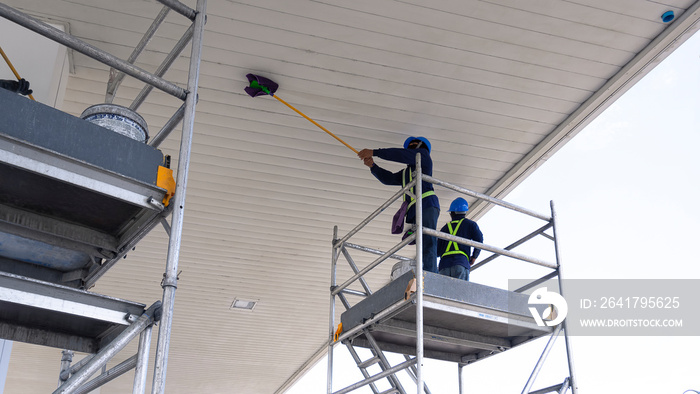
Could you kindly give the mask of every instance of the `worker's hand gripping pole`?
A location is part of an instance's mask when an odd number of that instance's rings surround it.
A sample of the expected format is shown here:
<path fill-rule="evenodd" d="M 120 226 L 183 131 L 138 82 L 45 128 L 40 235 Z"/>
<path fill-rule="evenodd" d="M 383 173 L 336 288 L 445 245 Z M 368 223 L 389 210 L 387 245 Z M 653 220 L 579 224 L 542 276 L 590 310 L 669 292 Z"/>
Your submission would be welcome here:
<path fill-rule="evenodd" d="M 9 67 L 19 82 L 22 79 L 17 71 L 6 54 L 2 49 L 0 46 L 0 54 L 6 62 Z M 36 101 L 32 94 L 30 93 L 29 92 L 28 96 L 30 99 Z"/>

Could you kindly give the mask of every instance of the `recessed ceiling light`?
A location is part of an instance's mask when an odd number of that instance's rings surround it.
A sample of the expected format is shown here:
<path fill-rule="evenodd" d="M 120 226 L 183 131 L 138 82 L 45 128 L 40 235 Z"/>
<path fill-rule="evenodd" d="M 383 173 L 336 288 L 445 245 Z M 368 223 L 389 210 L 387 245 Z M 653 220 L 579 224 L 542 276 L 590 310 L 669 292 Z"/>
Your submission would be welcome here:
<path fill-rule="evenodd" d="M 245 300 L 236 298 L 233 302 L 231 306 L 231 309 L 242 310 L 252 311 L 255 307 L 257 305 L 257 301 Z"/>

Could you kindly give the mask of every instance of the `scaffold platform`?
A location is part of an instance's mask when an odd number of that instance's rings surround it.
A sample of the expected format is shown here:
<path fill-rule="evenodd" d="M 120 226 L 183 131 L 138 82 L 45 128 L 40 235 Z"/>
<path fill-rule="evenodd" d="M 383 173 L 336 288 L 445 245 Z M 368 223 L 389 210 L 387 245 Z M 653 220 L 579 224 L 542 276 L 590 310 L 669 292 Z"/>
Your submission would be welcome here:
<path fill-rule="evenodd" d="M 159 220 L 164 209 L 163 200 L 168 192 L 157 185 L 159 167 L 164 165 L 165 156 L 158 149 L 82 119 L 4 90 L 0 90 L 0 108 L 4 119 L 0 127 L 0 180 L 0 214 L 0 270 L 37 279 L 78 288 L 84 286 L 89 275 L 101 269 L 103 262 L 117 257 L 143 234 L 148 223 Z"/>
<path fill-rule="evenodd" d="M 96 353 L 108 344 L 135 320 L 145 312 L 146 306 L 142 304 L 20 276 L 0 272 L 0 338 L 88 353 Z"/>
<path fill-rule="evenodd" d="M 424 326 L 424 351 L 426 357 L 452 362 L 465 363 L 476 361 L 504 351 L 526 342 L 552 333 L 552 327 L 542 327 L 537 325 L 528 308 L 528 295 L 508 291 L 429 272 L 424 272 L 423 318 Z M 361 327 L 366 326 L 383 351 L 415 355 L 416 333 L 416 312 L 413 293 L 408 290 L 415 276 L 412 271 L 404 274 L 340 315 L 344 333 L 357 328 L 357 334 L 348 338 L 354 346 L 371 348 Z"/>

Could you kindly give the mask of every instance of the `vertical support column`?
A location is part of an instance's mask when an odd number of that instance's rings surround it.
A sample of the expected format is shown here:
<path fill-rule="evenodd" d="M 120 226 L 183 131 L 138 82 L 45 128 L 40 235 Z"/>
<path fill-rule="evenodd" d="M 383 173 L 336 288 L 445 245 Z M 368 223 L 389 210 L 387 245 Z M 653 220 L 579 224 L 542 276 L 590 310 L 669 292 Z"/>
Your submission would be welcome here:
<path fill-rule="evenodd" d="M 329 334 L 328 353 L 327 357 L 328 361 L 327 374 L 327 394 L 332 394 L 333 356 L 335 321 L 335 297 L 333 294 L 333 290 L 337 284 L 336 283 L 336 271 L 339 247 L 338 249 L 335 244 L 337 239 L 338 231 L 338 226 L 336 225 L 333 230 L 332 247 L 331 275 L 329 315 Z"/>
<path fill-rule="evenodd" d="M 141 316 L 114 339 L 93 356 L 89 360 L 86 364 L 66 380 L 53 394 L 66 394 L 73 393 L 81 386 L 99 369 L 103 366 L 119 352 L 134 338 L 144 330 L 148 326 L 159 319 L 161 305 L 161 301 L 155 301 Z"/>
<path fill-rule="evenodd" d="M 170 333 L 173 319 L 174 297 L 177 286 L 177 272 L 179 259 L 186 193 L 192 141 L 199 75 L 204 27 L 206 16 L 206 0 L 198 0 L 197 4 L 189 69 L 189 73 L 181 142 L 178 162 L 177 189 L 171 204 L 174 204 L 165 275 L 163 282 L 163 310 L 158 337 L 152 392 L 154 394 L 164 393 L 170 338 Z"/>
<path fill-rule="evenodd" d="M 13 342 L 9 340 L 0 339 L 0 394 L 4 393 L 4 388 L 9 367 L 9 364 Z"/>
<path fill-rule="evenodd" d="M 463 384 L 464 384 L 463 379 L 463 368 L 465 364 L 461 363 L 458 363 L 458 382 L 459 394 L 463 394 L 464 393 L 464 389 Z"/>
<path fill-rule="evenodd" d="M 423 217 L 422 206 L 422 178 L 421 155 L 417 152 L 416 157 L 415 195 L 416 201 L 415 207 L 416 211 L 416 288 L 416 362 L 416 367 L 417 371 L 416 376 L 417 394 L 424 394 L 423 385 L 423 359 L 424 355 L 423 342 L 423 265 L 423 230 L 422 221 Z"/>
<path fill-rule="evenodd" d="M 145 393 L 148 368 L 148 364 L 151 342 L 153 325 L 148 325 L 140 335 L 138 347 L 137 359 L 134 376 L 133 394 L 141 394 Z"/>
<path fill-rule="evenodd" d="M 58 383 L 58 387 L 65 383 L 69 376 L 67 376 L 63 380 L 64 372 L 66 371 L 70 372 L 70 368 L 74 354 L 74 352 L 70 350 L 64 349 L 62 352 L 62 356 L 60 366 L 59 379 Z"/>
<path fill-rule="evenodd" d="M 558 228 L 556 212 L 554 202 L 550 200 L 552 227 L 554 236 L 555 256 L 557 265 L 560 294 L 564 296 L 562 273 L 561 259 L 558 242 Z M 572 394 L 577 394 L 578 392 L 577 383 L 573 361 L 572 348 L 571 349 L 570 339 L 568 335 L 567 323 L 566 318 L 561 324 L 561 326 L 564 331 L 564 336 L 570 379 L 570 386 L 572 390 Z"/>

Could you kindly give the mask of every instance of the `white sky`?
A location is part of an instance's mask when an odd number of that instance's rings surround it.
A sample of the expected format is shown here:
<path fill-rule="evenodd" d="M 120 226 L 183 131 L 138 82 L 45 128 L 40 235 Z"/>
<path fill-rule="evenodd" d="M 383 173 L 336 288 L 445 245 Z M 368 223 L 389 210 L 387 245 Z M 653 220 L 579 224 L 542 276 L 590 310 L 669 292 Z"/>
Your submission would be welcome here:
<path fill-rule="evenodd" d="M 700 108 L 700 34 L 696 34 L 679 48 L 518 187 L 506 200 L 543 213 L 549 213 L 549 200 L 555 201 L 558 215 L 563 277 L 569 279 L 700 279 L 700 259 L 696 253 L 700 231 Z M 692 337 L 606 337 L 590 336 L 572 337 L 572 351 L 580 394 L 630 393 L 681 394 L 690 389 L 700 391 L 700 335 Z M 546 343 L 546 337 L 464 368 L 465 393 L 520 393 Z M 495 208 L 479 221 L 486 243 L 503 247 L 539 227 L 541 223 L 526 222 Z M 536 267 L 514 260 L 501 258 L 472 273 L 472 282 L 507 288 L 507 278 L 534 278 L 542 276 Z M 434 394 L 458 393 L 456 364 L 426 360 L 423 377 Z M 568 375 L 562 335 L 557 341 L 533 388 L 540 388 L 559 383 Z M 336 347 L 334 390 L 338 390 L 361 379 L 360 373 L 343 346 Z M 286 394 L 321 394 L 326 392 L 326 358 L 295 385 Z M 516 250 L 538 257 L 536 246 Z M 406 384 L 406 392 L 415 392 L 415 385 Z M 693 301 L 700 314 L 699 297 Z M 355 393 L 372 393 L 367 387 Z M 404 359 L 393 358 L 395 363 Z"/>

